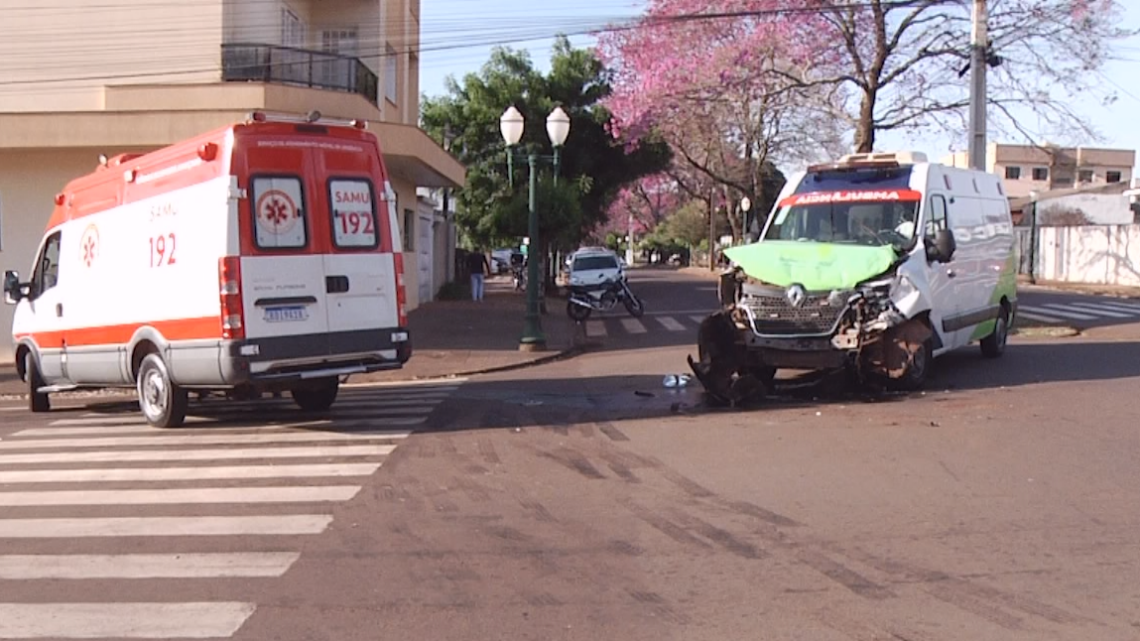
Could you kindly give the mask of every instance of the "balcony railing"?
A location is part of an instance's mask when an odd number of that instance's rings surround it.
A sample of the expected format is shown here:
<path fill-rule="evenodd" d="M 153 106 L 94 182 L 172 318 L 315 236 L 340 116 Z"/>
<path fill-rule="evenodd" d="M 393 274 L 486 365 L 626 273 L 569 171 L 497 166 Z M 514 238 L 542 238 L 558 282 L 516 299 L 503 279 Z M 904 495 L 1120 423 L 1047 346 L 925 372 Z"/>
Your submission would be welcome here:
<path fill-rule="evenodd" d="M 360 94 L 377 105 L 378 87 L 378 76 L 357 58 L 319 51 L 265 44 L 235 43 L 222 45 L 222 75 L 224 81 L 259 81 L 311 87 Z"/>

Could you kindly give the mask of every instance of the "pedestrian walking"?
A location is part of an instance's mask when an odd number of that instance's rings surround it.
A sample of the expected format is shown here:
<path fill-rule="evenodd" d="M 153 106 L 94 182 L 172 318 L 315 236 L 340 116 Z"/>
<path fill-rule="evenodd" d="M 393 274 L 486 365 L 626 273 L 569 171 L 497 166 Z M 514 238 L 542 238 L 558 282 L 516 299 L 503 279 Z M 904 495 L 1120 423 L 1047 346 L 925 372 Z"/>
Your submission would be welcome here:
<path fill-rule="evenodd" d="M 467 258 L 467 265 L 470 276 L 472 301 L 482 301 L 484 296 L 485 276 L 490 273 L 490 266 L 486 256 L 480 249 L 469 254 Z"/>

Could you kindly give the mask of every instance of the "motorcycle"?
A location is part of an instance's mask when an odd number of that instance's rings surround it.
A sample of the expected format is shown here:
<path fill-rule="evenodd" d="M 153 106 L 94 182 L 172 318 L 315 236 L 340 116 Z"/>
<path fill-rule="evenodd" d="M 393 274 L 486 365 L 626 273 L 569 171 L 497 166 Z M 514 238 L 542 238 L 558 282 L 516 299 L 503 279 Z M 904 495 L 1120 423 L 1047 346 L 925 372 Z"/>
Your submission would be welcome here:
<path fill-rule="evenodd" d="M 512 280 L 514 288 L 517 291 L 525 290 L 527 281 L 526 266 L 524 265 L 512 265 L 511 269 L 512 273 Z"/>
<path fill-rule="evenodd" d="M 567 316 L 576 321 L 582 321 L 588 318 L 594 310 L 602 312 L 612 310 L 620 301 L 632 316 L 641 317 L 644 312 L 643 302 L 632 292 L 625 277 L 608 278 L 596 284 L 571 284 L 567 307 Z"/>

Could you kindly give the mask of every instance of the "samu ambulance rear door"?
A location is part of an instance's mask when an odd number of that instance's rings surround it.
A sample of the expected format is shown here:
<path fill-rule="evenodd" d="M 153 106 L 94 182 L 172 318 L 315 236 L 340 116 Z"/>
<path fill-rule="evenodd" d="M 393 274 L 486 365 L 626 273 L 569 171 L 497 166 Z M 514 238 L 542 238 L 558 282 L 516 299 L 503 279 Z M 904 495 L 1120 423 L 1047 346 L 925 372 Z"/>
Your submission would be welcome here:
<path fill-rule="evenodd" d="M 245 149 L 249 207 L 240 226 L 246 239 L 241 264 L 246 335 L 248 339 L 282 339 L 278 341 L 262 340 L 262 356 L 272 358 L 300 358 L 328 355 L 328 285 L 325 279 L 323 234 L 316 227 L 322 223 L 313 204 L 325 195 L 313 190 L 311 178 L 314 168 L 311 149 L 300 145 L 284 145 L 274 137 L 250 136 Z"/>
<path fill-rule="evenodd" d="M 328 324 L 331 335 L 331 349 L 334 354 L 355 352 L 374 347 L 377 330 L 398 327 L 397 281 L 391 235 L 398 232 L 390 230 L 385 208 L 387 197 L 384 183 L 376 184 L 382 173 L 376 152 L 362 142 L 341 141 L 335 149 L 322 149 L 315 157 L 319 176 L 323 176 L 331 229 L 331 248 L 323 257 L 325 277 L 331 285 L 328 291 Z"/>

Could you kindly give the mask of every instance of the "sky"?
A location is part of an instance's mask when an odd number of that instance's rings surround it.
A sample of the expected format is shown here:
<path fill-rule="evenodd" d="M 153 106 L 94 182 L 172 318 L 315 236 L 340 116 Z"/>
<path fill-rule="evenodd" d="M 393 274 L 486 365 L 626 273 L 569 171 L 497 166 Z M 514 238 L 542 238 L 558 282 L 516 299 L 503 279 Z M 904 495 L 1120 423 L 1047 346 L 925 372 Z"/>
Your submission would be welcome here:
<path fill-rule="evenodd" d="M 554 35 L 562 26 L 584 31 L 593 26 L 640 14 L 645 3 L 637 0 L 574 0 L 562 3 L 545 3 L 534 0 L 421 0 L 421 92 L 429 96 L 446 94 L 445 78 L 450 75 L 460 82 L 465 74 L 478 71 L 490 56 L 492 43 L 511 40 L 502 44 L 517 50 L 527 49 L 538 70 L 547 71 Z M 1085 146 L 1135 150 L 1140 155 L 1140 56 L 1140 36 L 1117 44 L 1115 59 L 1107 63 L 1097 77 L 1107 89 L 1117 93 L 1117 101 L 1106 107 L 1090 99 L 1072 102 L 1073 109 L 1090 119 L 1105 140 L 1086 142 Z M 879 135 L 875 151 L 912 150 L 924 152 L 933 161 L 955 151 L 965 151 L 965 136 L 957 143 L 945 135 L 927 132 L 916 138 L 888 133 Z M 1119 0 L 1124 9 L 1124 27 L 1140 28 L 1140 0 Z M 592 46 L 595 40 L 586 34 L 569 38 L 576 47 Z M 1005 142 L 991 132 L 988 142 Z"/>

